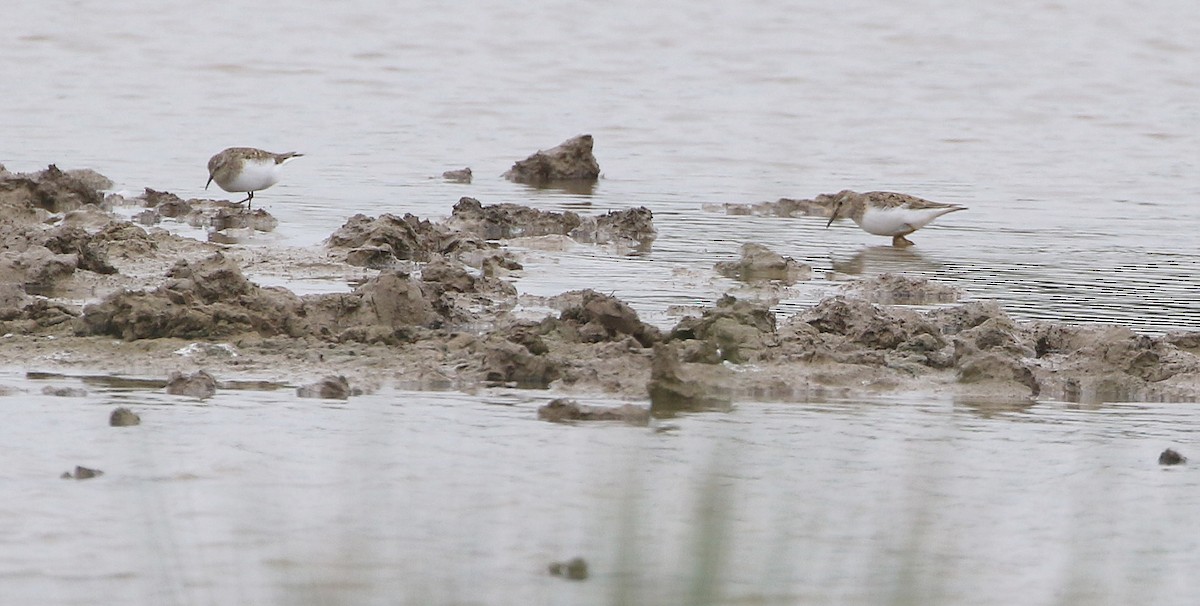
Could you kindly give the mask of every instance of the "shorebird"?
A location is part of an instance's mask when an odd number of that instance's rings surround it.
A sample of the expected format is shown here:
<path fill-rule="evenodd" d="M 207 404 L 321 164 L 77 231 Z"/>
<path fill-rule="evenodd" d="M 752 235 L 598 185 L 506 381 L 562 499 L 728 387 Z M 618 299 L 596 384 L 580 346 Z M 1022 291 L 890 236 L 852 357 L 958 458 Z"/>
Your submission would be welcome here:
<path fill-rule="evenodd" d="M 904 236 L 914 232 L 940 216 L 967 208 L 959 205 L 940 203 L 905 194 L 890 192 L 875 192 L 859 193 L 849 190 L 843 190 L 834 196 L 833 210 L 827 228 L 837 219 L 849 217 L 865 231 L 874 235 L 891 236 L 894 247 L 906 247 L 914 244 Z"/>
<path fill-rule="evenodd" d="M 205 190 L 215 180 L 220 188 L 228 192 L 246 192 L 249 196 L 237 203 L 246 202 L 249 211 L 255 192 L 268 188 L 279 181 L 281 166 L 290 160 L 304 154 L 293 152 L 278 154 L 254 148 L 240 147 L 230 147 L 213 156 L 208 163 L 209 178 Z"/>

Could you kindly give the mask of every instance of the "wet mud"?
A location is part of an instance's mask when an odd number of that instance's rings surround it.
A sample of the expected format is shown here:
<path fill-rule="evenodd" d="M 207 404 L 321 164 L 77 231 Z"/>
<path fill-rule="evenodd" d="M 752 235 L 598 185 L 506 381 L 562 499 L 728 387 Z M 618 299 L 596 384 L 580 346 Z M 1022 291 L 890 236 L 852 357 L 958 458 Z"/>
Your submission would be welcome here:
<path fill-rule="evenodd" d="M 1067 401 L 1196 400 L 1200 395 L 1200 332 L 1147 336 L 1119 326 L 1080 326 L 1012 320 L 995 302 L 961 301 L 963 293 L 934 281 L 892 274 L 852 282 L 806 310 L 783 316 L 754 295 L 753 284 L 808 280 L 812 270 L 757 243 L 747 243 L 738 261 L 718 264 L 713 271 L 745 282 L 740 299 L 728 295 L 663 329 L 647 323 L 627 303 L 597 288 L 563 293 L 544 302 L 555 311 L 540 318 L 517 312 L 521 263 L 505 241 L 532 236 L 558 236 L 586 244 L 620 243 L 650 247 L 657 235 L 649 209 L 635 208 L 593 217 L 462 198 L 441 222 L 408 215 L 352 216 L 317 251 L 259 247 L 253 263 L 238 242 L 241 234 L 275 229 L 273 216 L 212 201 L 186 199 L 150 189 L 134 201 L 103 194 L 110 182 L 91 171 L 62 171 L 54 167 L 27 176 L 0 171 L 0 232 L 5 237 L 0 256 L 0 363 L 13 367 L 165 377 L 168 393 L 206 399 L 227 381 L 268 381 L 296 386 L 300 396 L 343 400 L 385 385 L 421 389 L 532 388 L 579 394 L 609 394 L 646 404 L 654 415 L 728 408 L 738 400 L 788 400 L 894 391 L 947 392 L 965 397 L 1062 399 Z M 353 280 L 351 291 L 301 295 L 285 288 L 259 286 L 250 272 L 301 266 Z M 645 406 L 606 410 L 557 399 L 539 414 L 552 421 L 638 418 Z M 208 241 L 178 237 L 156 226 L 166 220 L 205 226 Z M 746 208 L 746 212 L 818 212 L 819 200 Z M 141 207 L 131 222 L 112 212 L 113 204 Z"/>

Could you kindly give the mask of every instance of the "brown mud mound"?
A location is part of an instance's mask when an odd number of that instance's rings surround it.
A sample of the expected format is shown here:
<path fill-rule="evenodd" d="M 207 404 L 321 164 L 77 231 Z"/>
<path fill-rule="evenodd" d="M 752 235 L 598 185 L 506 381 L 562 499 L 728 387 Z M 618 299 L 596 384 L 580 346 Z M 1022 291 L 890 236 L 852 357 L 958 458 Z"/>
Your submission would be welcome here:
<path fill-rule="evenodd" d="M 657 231 L 653 225 L 653 213 L 644 206 L 618 211 L 611 211 L 597 217 L 586 216 L 582 218 L 580 224 L 567 234 L 575 240 L 583 243 L 606 244 L 613 243 L 642 249 L 646 249 L 657 238 Z"/>
<path fill-rule="evenodd" d="M 670 332 L 667 341 L 681 341 L 681 358 L 687 362 L 717 363 L 723 361 L 738 363 L 764 360 L 772 357 L 771 349 L 779 346 L 775 315 L 766 304 L 743 300 L 726 295 L 717 301 L 715 307 L 704 310 L 701 316 L 684 318 Z"/>
<path fill-rule="evenodd" d="M 351 395 L 355 395 L 347 379 L 340 375 L 329 375 L 314 383 L 297 388 L 297 396 L 301 398 L 332 399 L 347 400 Z"/>
<path fill-rule="evenodd" d="M 585 216 L 569 211 L 561 213 L 541 210 L 516 204 L 506 203 L 485 206 L 477 199 L 463 196 L 454 207 L 451 215 L 446 222 L 447 227 L 472 233 L 485 240 L 500 240 L 551 235 L 563 235 L 584 243 L 605 244 L 614 243 L 637 247 L 646 247 L 658 236 L 653 224 L 653 212 L 643 207 L 609 212 L 598 217 Z"/>
<path fill-rule="evenodd" d="M 246 279 L 237 264 L 218 253 L 199 262 L 179 261 L 167 274 L 167 282 L 152 291 L 121 292 L 84 308 L 81 331 L 85 334 L 101 334 L 117 336 L 126 340 L 169 337 L 188 338 L 208 338 L 250 332 L 266 335 L 285 334 L 298 337 L 305 332 L 299 317 L 302 305 L 299 297 L 282 288 L 261 288 Z"/>
<path fill-rule="evenodd" d="M 444 171 L 441 176 L 447 181 L 458 183 L 468 184 L 472 182 L 472 171 L 470 167 L 465 167 L 463 168 Z"/>
<path fill-rule="evenodd" d="M 617 421 L 640 426 L 648 425 L 650 418 L 650 411 L 645 407 L 629 404 L 625 404 L 619 407 L 602 407 L 582 405 L 574 400 L 563 398 L 553 400 L 539 408 L 537 413 L 539 419 L 552 422 L 563 423 L 582 421 Z"/>
<path fill-rule="evenodd" d="M 959 301 L 961 294 L 959 289 L 927 279 L 900 274 L 886 273 L 853 282 L 842 287 L 842 293 L 882 305 L 928 305 L 952 303 Z"/>
<path fill-rule="evenodd" d="M 516 292 L 512 285 L 495 278 L 475 277 L 445 260 L 428 265 L 424 281 L 403 272 L 385 271 L 367 281 L 352 292 L 300 296 L 280 287 L 263 288 L 246 279 L 238 265 L 220 252 L 197 262 L 180 261 L 168 271 L 166 283 L 152 290 L 120 292 L 84 308 L 79 334 L 112 335 L 127 340 L 160 338 L 211 339 L 253 332 L 261 336 L 317 337 L 324 340 L 397 343 L 411 341 L 417 328 L 477 320 L 481 313 L 515 306 Z"/>
<path fill-rule="evenodd" d="M 528 347 L 503 338 L 492 336 L 475 341 L 469 351 L 475 355 L 479 369 L 478 374 L 485 384 L 495 386 L 509 386 L 538 389 L 545 389 L 562 374 L 560 361 L 555 357 L 533 353 Z"/>
<path fill-rule="evenodd" d="M 1034 376 L 1050 393 L 1061 394 L 1064 399 L 1086 401 L 1155 401 L 1188 400 L 1200 397 L 1200 357 L 1193 351 L 1177 346 L 1180 334 L 1154 337 L 1138 334 L 1125 327 L 1107 326 L 1069 326 L 1037 322 L 1025 330 L 1026 345 L 1036 351 L 1037 363 L 1033 368 Z"/>
<path fill-rule="evenodd" d="M 110 233 L 104 231 L 92 234 L 80 227 L 62 224 L 51 227 L 41 225 L 0 222 L 0 238 L 4 243 L 0 256 L 0 283 L 19 285 L 28 294 L 55 296 L 70 288 L 70 282 L 77 270 L 104 275 L 113 274 L 118 271 L 108 260 L 107 251 L 110 246 Z"/>
<path fill-rule="evenodd" d="M 714 269 L 723 276 L 745 282 L 780 281 L 788 285 L 811 278 L 812 271 L 810 266 L 796 261 L 790 257 L 785 257 L 760 244 L 754 243 L 746 243 L 741 248 L 739 261 L 723 261 L 715 264 Z"/>
<path fill-rule="evenodd" d="M 615 297 L 588 289 L 564 294 L 560 300 L 569 301 L 562 310 L 556 322 L 551 322 L 555 331 L 568 340 L 591 343 L 606 341 L 621 341 L 631 337 L 642 347 L 650 347 L 661 339 L 661 331 L 656 327 L 641 321 L 636 311 Z"/>
<path fill-rule="evenodd" d="M 576 213 L 569 211 L 561 213 L 540 210 L 516 204 L 506 203 L 485 206 L 475 198 L 463 197 L 454 206 L 451 215 L 445 223 L 449 227 L 472 233 L 487 240 L 497 240 L 548 235 L 567 235 L 582 224 L 582 218 Z"/>
<path fill-rule="evenodd" d="M 110 413 L 109 422 L 110 426 L 121 427 L 135 426 L 141 423 L 140 416 L 135 413 L 128 408 L 124 407 L 117 407 Z"/>
<path fill-rule="evenodd" d="M 36 215 L 26 210 L 30 208 L 40 209 L 53 213 L 62 213 L 78 209 L 86 205 L 101 207 L 104 203 L 103 190 L 111 188 L 113 184 L 109 179 L 89 169 L 81 170 L 63 171 L 51 164 L 47 169 L 32 174 L 0 172 L 0 209 L 4 209 L 6 219 L 10 220 L 20 217 L 28 219 Z M 7 210 L 17 210 L 16 214 L 9 214 Z"/>
<path fill-rule="evenodd" d="M 144 193 L 131 201 L 146 209 L 134 216 L 134 222 L 147 226 L 155 225 L 167 218 L 198 228 L 208 230 L 208 240 L 221 244 L 234 244 L 251 239 L 256 232 L 272 232 L 278 227 L 278 220 L 264 209 L 247 209 L 243 205 L 226 200 L 204 199 L 195 198 L 184 200 L 173 193 L 146 188 Z"/>
<path fill-rule="evenodd" d="M 16 300 L 5 298 L 5 305 L 0 306 L 0 334 L 46 334 L 70 332 L 75 321 L 79 316 L 79 309 L 66 304 L 44 299 L 32 299 L 24 298 Z M 8 286 L 0 282 L 0 289 Z"/>
<path fill-rule="evenodd" d="M 399 217 L 387 213 L 376 218 L 357 213 L 326 239 L 326 248 L 344 252 L 346 262 L 351 265 L 379 269 L 391 267 L 398 261 L 429 261 L 434 255 L 457 256 L 478 251 L 495 249 L 495 246 L 482 241 L 478 236 L 458 230 L 450 226 L 429 222 L 410 214 Z"/>
<path fill-rule="evenodd" d="M 734 381 L 730 370 L 720 365 L 685 363 L 680 361 L 677 347 L 673 344 L 660 344 L 654 347 L 650 379 L 646 386 L 652 413 L 658 416 L 670 416 L 678 412 L 712 410 L 727 410 L 731 408 Z"/>
<path fill-rule="evenodd" d="M 550 186 L 566 181 L 577 181 L 594 182 L 599 178 L 600 167 L 593 153 L 593 139 L 591 135 L 585 134 L 571 138 L 548 150 L 539 151 L 522 160 L 516 162 L 511 169 L 503 175 L 506 179 L 539 187 Z"/>
<path fill-rule="evenodd" d="M 218 386 L 214 377 L 203 369 L 189 375 L 183 374 L 177 371 L 171 373 L 167 380 L 165 388 L 167 394 L 178 395 L 200 399 L 207 399 L 215 394 Z"/>

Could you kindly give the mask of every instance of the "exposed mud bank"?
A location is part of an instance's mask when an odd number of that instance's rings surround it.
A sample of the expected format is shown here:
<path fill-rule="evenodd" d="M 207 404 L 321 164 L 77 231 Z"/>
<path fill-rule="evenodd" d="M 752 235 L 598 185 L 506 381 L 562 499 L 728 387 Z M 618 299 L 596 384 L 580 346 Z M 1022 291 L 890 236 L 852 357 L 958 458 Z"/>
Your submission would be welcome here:
<path fill-rule="evenodd" d="M 31 176 L 0 172 L 0 230 L 5 242 L 0 254 L 0 364 L 33 370 L 66 369 L 167 377 L 170 392 L 205 399 L 227 379 L 268 379 L 296 385 L 301 395 L 342 400 L 383 385 L 427 389 L 511 386 L 575 393 L 606 393 L 649 403 L 655 415 L 700 409 L 723 409 L 745 399 L 800 399 L 905 390 L 1012 399 L 1042 397 L 1081 401 L 1200 399 L 1200 332 L 1148 337 L 1120 327 L 1017 323 L 994 302 L 955 303 L 963 293 L 928 280 L 890 274 L 856 282 L 801 313 L 781 318 L 764 302 L 727 296 L 665 330 L 646 323 L 623 301 L 592 289 L 565 293 L 546 303 L 557 312 L 535 320 L 515 312 L 521 263 L 502 240 L 529 235 L 558 235 L 586 243 L 623 242 L 651 246 L 656 235 L 650 210 L 639 208 L 593 217 L 461 199 L 444 222 L 407 216 L 352 217 L 329 237 L 323 250 L 258 249 L 251 264 L 241 247 L 210 236 L 209 243 L 173 236 L 146 221 L 122 221 L 107 206 L 127 202 L 102 195 L 107 180 L 93 173 L 62 172 L 53 167 Z M 135 202 L 163 220 L 200 221 L 213 232 L 273 229 L 269 215 L 149 190 Z M 299 295 L 282 287 L 260 287 L 249 270 L 298 266 L 298 254 L 315 268 L 350 277 L 358 285 L 348 292 Z M 809 278 L 807 268 L 760 245 L 747 245 L 740 260 L 716 269 L 749 282 L 792 282 Z M 555 420 L 605 419 L 609 412 L 563 401 L 544 414 Z"/>

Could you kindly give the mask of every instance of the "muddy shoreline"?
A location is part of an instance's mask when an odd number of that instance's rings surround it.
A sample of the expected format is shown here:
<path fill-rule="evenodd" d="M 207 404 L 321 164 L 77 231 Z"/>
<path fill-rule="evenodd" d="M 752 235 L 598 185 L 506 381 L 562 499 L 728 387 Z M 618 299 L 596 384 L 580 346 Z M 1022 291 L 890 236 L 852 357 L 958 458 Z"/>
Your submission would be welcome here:
<path fill-rule="evenodd" d="M 299 386 L 341 376 L 347 394 L 384 388 L 473 390 L 509 386 L 573 394 L 610 394 L 669 411 L 726 407 L 736 400 L 801 400 L 868 393 L 923 392 L 998 399 L 1047 398 L 1077 402 L 1196 400 L 1200 395 L 1200 333 L 1174 333 L 1152 338 L 1122 327 L 1016 322 L 994 302 L 957 302 L 961 294 L 943 284 L 892 274 L 852 282 L 808 310 L 782 318 L 764 301 L 728 296 L 665 329 L 645 323 L 625 302 L 604 293 L 606 285 L 544 298 L 520 294 L 521 256 L 504 245 L 511 238 L 546 236 L 647 250 L 657 238 L 651 210 L 640 207 L 593 217 L 461 198 L 442 222 L 409 215 L 353 216 L 327 238 L 324 248 L 246 247 L 239 243 L 274 229 L 278 222 L 261 208 L 250 212 L 221 200 L 187 199 L 150 189 L 134 199 L 105 193 L 112 183 L 92 171 L 62 171 L 52 166 L 38 173 L 16 174 L 0 169 L 3 246 L 0 255 L 0 367 L 30 371 L 160 377 L 204 371 L 219 381 L 267 381 Z M 738 262 L 716 264 L 711 271 L 742 281 L 741 294 L 813 278 L 811 268 L 772 252 L 768 243 L 747 243 Z M 260 287 L 257 277 L 284 276 L 352 285 L 348 291 L 299 294 L 283 287 Z M 173 235 L 159 226 L 172 220 L 207 229 L 208 242 Z M 787 201 L 787 213 L 819 214 L 827 209 L 821 196 L 814 200 Z M 132 221 L 113 211 L 133 206 Z M 533 315 L 530 308 L 555 310 Z"/>

